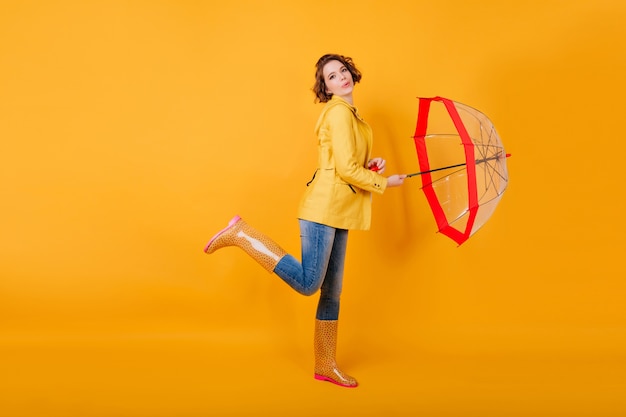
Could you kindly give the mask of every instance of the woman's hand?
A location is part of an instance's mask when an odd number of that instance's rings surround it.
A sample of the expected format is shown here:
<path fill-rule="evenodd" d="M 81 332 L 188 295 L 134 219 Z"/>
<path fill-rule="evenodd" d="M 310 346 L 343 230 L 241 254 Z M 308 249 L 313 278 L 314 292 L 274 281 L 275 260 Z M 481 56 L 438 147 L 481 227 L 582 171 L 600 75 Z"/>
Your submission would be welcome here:
<path fill-rule="evenodd" d="M 386 162 L 383 158 L 378 157 L 370 160 L 367 162 L 368 169 L 372 170 L 378 173 L 378 174 L 382 174 L 385 170 Z M 402 185 L 407 174 L 396 174 L 391 176 L 387 177 L 387 187 L 394 187 Z"/>
<path fill-rule="evenodd" d="M 403 184 L 404 180 L 407 176 L 406 174 L 396 174 L 388 177 L 387 178 L 387 187 L 394 187 L 399 186 Z"/>
<path fill-rule="evenodd" d="M 378 157 L 376 158 L 370 159 L 367 164 L 368 169 L 375 171 L 380 174 L 381 174 L 385 171 L 386 161 L 382 158 Z"/>

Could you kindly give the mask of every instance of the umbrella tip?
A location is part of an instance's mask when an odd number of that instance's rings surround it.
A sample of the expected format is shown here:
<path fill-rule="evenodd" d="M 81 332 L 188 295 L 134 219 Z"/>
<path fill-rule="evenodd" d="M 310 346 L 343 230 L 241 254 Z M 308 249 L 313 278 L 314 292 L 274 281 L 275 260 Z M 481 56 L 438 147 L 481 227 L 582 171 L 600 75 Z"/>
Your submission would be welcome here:
<path fill-rule="evenodd" d="M 512 154 L 508 153 L 505 155 L 507 159 L 508 158 L 512 156 L 510 155 Z"/>

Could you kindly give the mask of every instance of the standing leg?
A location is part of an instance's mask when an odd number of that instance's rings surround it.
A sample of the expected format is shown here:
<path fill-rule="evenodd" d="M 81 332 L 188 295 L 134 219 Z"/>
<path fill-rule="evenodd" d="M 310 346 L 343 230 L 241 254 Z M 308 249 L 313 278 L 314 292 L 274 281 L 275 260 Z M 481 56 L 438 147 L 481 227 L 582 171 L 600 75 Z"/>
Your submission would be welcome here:
<path fill-rule="evenodd" d="M 348 234 L 347 230 L 337 229 L 327 271 L 321 289 L 316 316 L 314 339 L 315 363 L 315 378 L 331 382 L 344 387 L 355 387 L 359 384 L 354 378 L 344 373 L 336 365 L 336 353 L 338 320 L 343 278 L 343 274 Z"/>

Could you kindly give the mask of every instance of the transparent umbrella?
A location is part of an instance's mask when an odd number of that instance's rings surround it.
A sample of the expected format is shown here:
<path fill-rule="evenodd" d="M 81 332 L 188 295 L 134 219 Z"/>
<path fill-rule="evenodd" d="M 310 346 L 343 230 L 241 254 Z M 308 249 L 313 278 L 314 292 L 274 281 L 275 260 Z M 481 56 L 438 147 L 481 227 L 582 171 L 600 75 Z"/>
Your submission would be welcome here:
<path fill-rule="evenodd" d="M 506 163 L 507 154 L 494 126 L 487 116 L 472 107 L 442 97 L 420 98 L 417 124 L 414 136 L 420 171 L 407 176 L 421 176 L 422 187 L 434 216 L 439 231 L 460 245 L 482 227 L 492 215 L 508 185 L 508 173 Z"/>

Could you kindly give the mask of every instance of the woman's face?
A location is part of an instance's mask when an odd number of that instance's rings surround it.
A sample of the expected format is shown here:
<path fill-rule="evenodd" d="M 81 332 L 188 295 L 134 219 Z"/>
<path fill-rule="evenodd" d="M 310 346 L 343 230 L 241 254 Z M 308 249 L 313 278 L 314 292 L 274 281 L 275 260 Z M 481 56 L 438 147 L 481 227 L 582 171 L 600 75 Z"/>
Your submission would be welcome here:
<path fill-rule="evenodd" d="M 354 86 L 352 75 L 346 66 L 338 60 L 332 60 L 325 64 L 323 68 L 323 74 L 326 87 L 326 92 L 330 94 L 337 95 L 345 99 L 352 104 L 352 94 Z"/>

